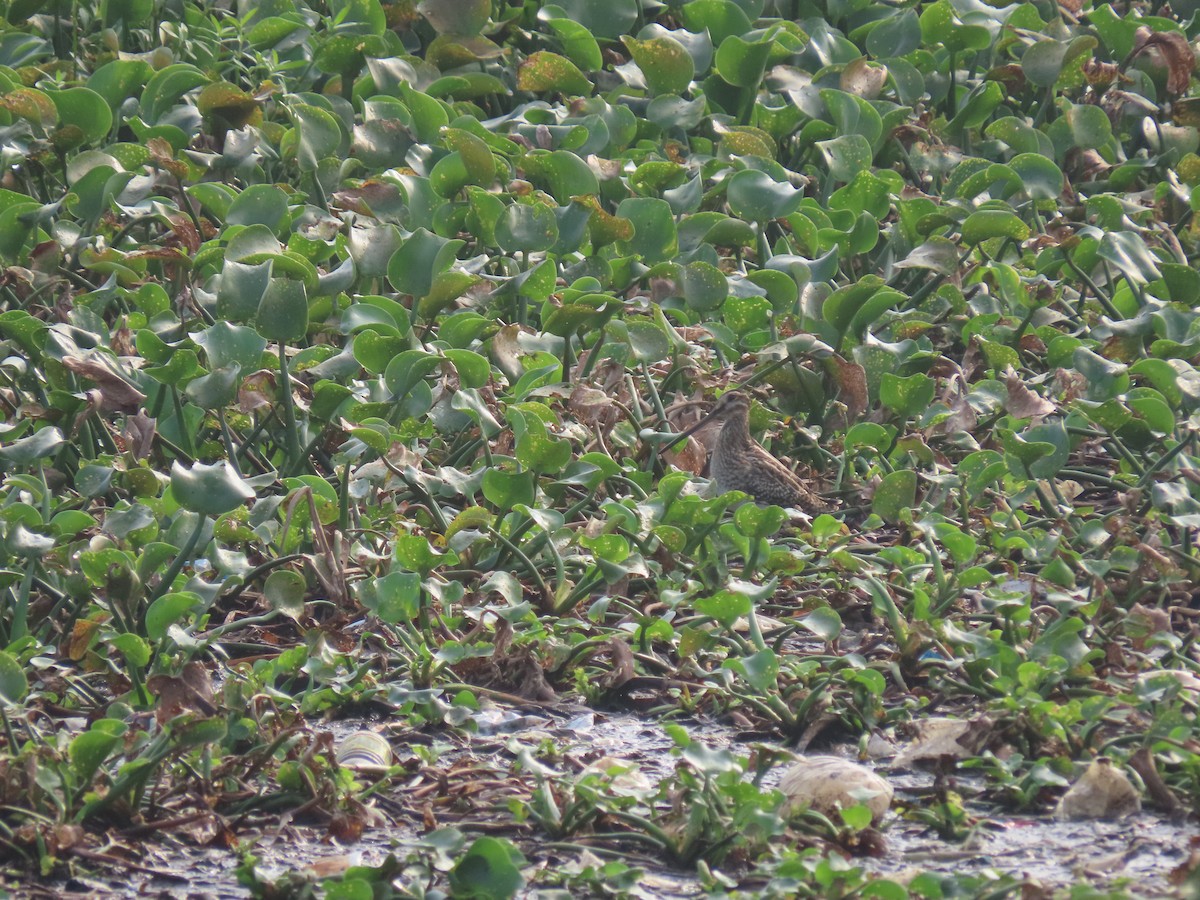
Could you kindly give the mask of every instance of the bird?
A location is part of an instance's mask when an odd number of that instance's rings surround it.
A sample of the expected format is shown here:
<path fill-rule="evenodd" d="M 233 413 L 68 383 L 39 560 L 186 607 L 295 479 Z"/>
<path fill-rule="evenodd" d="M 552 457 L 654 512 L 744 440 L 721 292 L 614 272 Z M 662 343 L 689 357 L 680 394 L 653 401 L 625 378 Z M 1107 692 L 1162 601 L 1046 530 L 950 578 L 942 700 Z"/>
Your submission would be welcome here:
<path fill-rule="evenodd" d="M 674 439 L 669 446 L 690 436 L 710 421 L 721 422 L 721 429 L 711 454 L 710 471 L 719 491 L 723 493 L 736 490 L 750 495 L 759 503 L 796 508 L 808 513 L 817 513 L 831 510 L 830 505 L 809 488 L 791 471 L 754 440 L 749 431 L 750 396 L 745 392 L 737 389 L 725 392 L 701 420 Z"/>

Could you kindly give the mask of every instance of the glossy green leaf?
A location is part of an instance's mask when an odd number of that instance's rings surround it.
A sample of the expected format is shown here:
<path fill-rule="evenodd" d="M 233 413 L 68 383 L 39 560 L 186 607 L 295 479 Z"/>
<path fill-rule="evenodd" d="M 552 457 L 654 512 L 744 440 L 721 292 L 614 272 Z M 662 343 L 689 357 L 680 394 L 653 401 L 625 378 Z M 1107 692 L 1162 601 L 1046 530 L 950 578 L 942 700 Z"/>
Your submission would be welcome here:
<path fill-rule="evenodd" d="M 449 269 L 464 242 L 460 240 L 451 240 L 432 233 L 424 228 L 419 228 L 394 252 L 387 266 L 388 280 L 397 291 L 419 297 L 429 294 L 436 276 Z"/>
<path fill-rule="evenodd" d="M 496 241 L 500 248 L 510 253 L 543 251 L 552 248 L 559 238 L 559 230 L 554 211 L 548 207 L 537 203 L 531 204 L 514 203 L 508 207 L 497 222 L 495 228 Z"/>
<path fill-rule="evenodd" d="M 196 463 L 186 468 L 178 462 L 174 463 L 171 470 L 171 491 L 177 501 L 187 510 L 205 515 L 216 516 L 230 511 L 255 497 L 255 491 L 233 468 L 226 460 L 212 465 Z"/>
<path fill-rule="evenodd" d="M 870 167 L 873 157 L 871 145 L 867 138 L 859 134 L 847 134 L 825 141 L 816 142 L 830 172 L 835 180 L 842 182 L 850 182 L 861 172 Z"/>
<path fill-rule="evenodd" d="M 477 839 L 449 872 L 449 882 L 454 896 L 475 898 L 479 900 L 508 900 L 518 894 L 525 882 L 520 870 L 527 863 L 522 855 L 513 844 L 506 840 L 486 836 Z"/>
<path fill-rule="evenodd" d="M 754 170 L 744 170 L 735 174 L 729 179 L 726 192 L 730 210 L 737 216 L 751 221 L 760 222 L 786 217 L 795 211 L 803 198 L 803 192 L 788 184 L 775 181 L 765 172 Z"/>
<path fill-rule="evenodd" d="M 872 501 L 872 511 L 888 522 L 894 523 L 898 522 L 903 511 L 911 509 L 915 503 L 917 482 L 917 475 L 914 470 L 902 469 L 887 474 L 876 488 Z"/>
<path fill-rule="evenodd" d="M 990 239 L 1005 237 L 1020 241 L 1026 240 L 1030 233 L 1029 227 L 1013 213 L 1003 210 L 987 209 L 971 213 L 962 226 L 962 239 L 965 244 L 974 245 Z"/>
<path fill-rule="evenodd" d="M 291 570 L 276 570 L 266 577 L 263 586 L 263 596 L 273 609 L 298 622 L 304 611 L 304 599 L 307 585 L 302 574 Z"/>
<path fill-rule="evenodd" d="M 540 93 L 550 92 L 571 95 L 589 95 L 593 92 L 591 83 L 572 61 L 558 54 L 548 51 L 536 51 L 520 64 L 517 74 L 517 86 L 519 90 Z"/>
<path fill-rule="evenodd" d="M 714 62 L 715 70 L 723 80 L 736 87 L 755 89 L 762 78 L 772 46 L 771 40 L 761 40 L 747 41 L 739 35 L 731 34 L 722 40 L 716 51 Z"/>
<path fill-rule="evenodd" d="M 605 40 L 615 40 L 628 31 L 637 21 L 639 13 L 638 0 L 557 0 L 555 5 L 562 9 L 566 17 L 581 24 L 598 38 Z"/>
<path fill-rule="evenodd" d="M 255 319 L 255 329 L 264 339 L 281 343 L 296 342 L 304 337 L 308 328 L 308 298 L 304 283 L 293 279 L 271 277 L 259 303 Z"/>
<path fill-rule="evenodd" d="M 668 36 L 654 37 L 643 41 L 624 36 L 622 40 L 640 69 L 652 94 L 682 94 L 687 91 L 695 72 L 694 64 L 691 56 L 682 44 Z"/>
<path fill-rule="evenodd" d="M 8 704 L 18 704 L 23 700 L 28 692 L 28 680 L 20 663 L 8 652 L 0 651 L 0 700 Z"/>

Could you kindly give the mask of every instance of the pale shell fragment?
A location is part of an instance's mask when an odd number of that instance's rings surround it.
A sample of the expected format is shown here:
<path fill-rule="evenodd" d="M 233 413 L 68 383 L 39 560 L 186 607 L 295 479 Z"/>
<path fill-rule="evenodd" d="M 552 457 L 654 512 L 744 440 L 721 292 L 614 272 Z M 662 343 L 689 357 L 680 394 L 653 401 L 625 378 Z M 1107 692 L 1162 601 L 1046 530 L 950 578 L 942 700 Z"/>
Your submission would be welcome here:
<path fill-rule="evenodd" d="M 370 772 L 386 770 L 392 765 L 393 755 L 391 747 L 385 737 L 372 731 L 360 730 L 349 735 L 339 742 L 336 749 L 336 757 L 339 764 L 343 767 L 357 771 Z"/>
<path fill-rule="evenodd" d="M 873 822 L 878 822 L 888 811 L 894 793 L 890 783 L 868 768 L 838 757 L 826 756 L 798 757 L 797 763 L 787 770 L 780 781 L 779 788 L 787 797 L 785 807 L 789 809 L 810 808 L 834 819 L 838 811 L 861 803 L 871 811 Z"/>
<path fill-rule="evenodd" d="M 1138 791 L 1123 772 L 1112 764 L 1108 758 L 1101 757 L 1094 760 L 1075 783 L 1059 801 L 1055 813 L 1058 819 L 1092 819 L 1121 818 L 1140 811 L 1141 801 Z"/>
<path fill-rule="evenodd" d="M 990 719 L 981 716 L 975 719 L 932 718 L 921 721 L 917 727 L 917 737 L 899 753 L 894 762 L 895 767 L 907 767 L 917 762 L 944 759 L 962 759 L 975 756 L 978 749 L 991 731 L 993 724 Z"/>

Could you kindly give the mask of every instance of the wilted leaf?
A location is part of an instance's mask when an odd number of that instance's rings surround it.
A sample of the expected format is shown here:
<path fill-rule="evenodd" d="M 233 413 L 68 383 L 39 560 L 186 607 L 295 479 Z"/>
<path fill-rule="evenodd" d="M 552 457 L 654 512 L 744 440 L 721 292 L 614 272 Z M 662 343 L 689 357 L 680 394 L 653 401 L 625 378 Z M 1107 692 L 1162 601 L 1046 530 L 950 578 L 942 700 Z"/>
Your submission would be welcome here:
<path fill-rule="evenodd" d="M 1014 370 L 1010 368 L 1005 372 L 1004 378 L 1007 395 L 1005 406 L 1009 413 L 1015 418 L 1041 418 L 1054 413 L 1057 408 L 1054 404 L 1029 389 Z"/>

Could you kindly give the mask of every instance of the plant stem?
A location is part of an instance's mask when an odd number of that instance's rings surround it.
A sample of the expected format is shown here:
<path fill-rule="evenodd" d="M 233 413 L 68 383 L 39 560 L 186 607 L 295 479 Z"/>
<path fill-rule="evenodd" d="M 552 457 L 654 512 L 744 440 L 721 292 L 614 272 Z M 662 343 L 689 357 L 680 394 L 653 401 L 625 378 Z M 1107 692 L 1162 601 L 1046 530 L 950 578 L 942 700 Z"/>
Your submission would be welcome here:
<path fill-rule="evenodd" d="M 293 469 L 300 464 L 301 452 L 298 430 L 285 344 L 281 341 L 278 346 L 278 354 L 280 365 L 281 392 L 286 428 L 286 438 L 289 469 Z"/>

